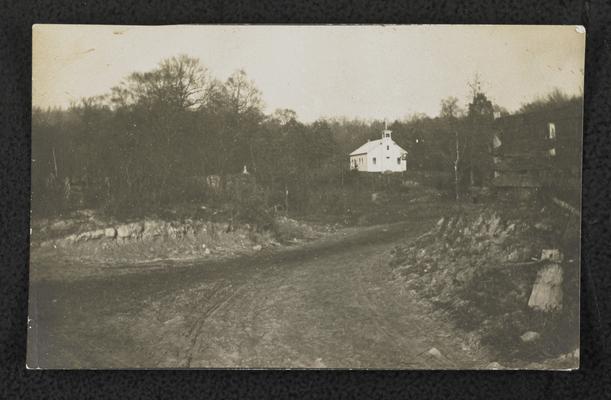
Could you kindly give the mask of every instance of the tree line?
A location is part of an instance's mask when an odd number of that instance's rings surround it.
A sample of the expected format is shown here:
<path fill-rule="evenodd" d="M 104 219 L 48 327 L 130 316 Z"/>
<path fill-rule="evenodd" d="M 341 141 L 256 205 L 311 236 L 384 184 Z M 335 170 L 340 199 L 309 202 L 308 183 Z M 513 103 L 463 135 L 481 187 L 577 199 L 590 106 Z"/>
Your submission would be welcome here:
<path fill-rule="evenodd" d="M 181 203 L 209 201 L 231 202 L 229 186 L 233 178 L 245 170 L 256 187 L 257 205 L 287 208 L 290 199 L 291 212 L 306 213 L 320 207 L 325 199 L 331 206 L 336 202 L 337 192 L 352 180 L 346 155 L 367 140 L 379 138 L 384 122 L 341 119 L 322 119 L 309 124 L 301 123 L 294 111 L 286 109 L 265 114 L 261 92 L 243 70 L 236 71 L 225 81 L 217 80 L 198 59 L 183 55 L 162 60 L 152 71 L 132 73 L 106 95 L 84 99 L 67 109 L 32 109 L 32 209 L 35 214 L 56 214 L 78 208 L 98 208 L 115 215 L 144 213 Z M 473 98 L 466 111 L 461 109 L 456 98 L 450 97 L 441 101 L 439 118 L 420 115 L 392 123 L 393 139 L 408 152 L 408 168 L 412 170 L 437 170 L 456 178 L 445 184 L 450 191 L 473 183 L 478 179 L 476 166 L 486 149 L 485 126 L 493 117 L 494 112 L 507 112 L 493 104 L 476 84 L 472 86 Z M 215 177 L 215 184 L 211 186 L 210 177 Z"/>

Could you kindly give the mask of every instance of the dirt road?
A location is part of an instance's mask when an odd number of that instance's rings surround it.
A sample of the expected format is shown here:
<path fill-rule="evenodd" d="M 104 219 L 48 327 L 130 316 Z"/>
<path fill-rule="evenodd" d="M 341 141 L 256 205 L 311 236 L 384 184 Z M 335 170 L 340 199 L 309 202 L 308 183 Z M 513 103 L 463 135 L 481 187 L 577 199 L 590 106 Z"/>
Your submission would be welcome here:
<path fill-rule="evenodd" d="M 394 242 L 405 235 L 416 237 L 430 228 L 433 222 L 429 219 L 367 229 L 290 251 L 216 263 L 197 263 L 181 268 L 166 267 L 150 272 L 137 272 L 101 279 L 90 279 L 73 282 L 45 281 L 33 283 L 31 294 L 31 330 L 28 366 L 47 368 L 205 367 L 386 368 L 481 368 L 489 362 L 484 355 L 468 349 L 449 322 L 432 318 L 429 306 L 414 293 L 406 293 L 393 280 L 387 263 Z"/>

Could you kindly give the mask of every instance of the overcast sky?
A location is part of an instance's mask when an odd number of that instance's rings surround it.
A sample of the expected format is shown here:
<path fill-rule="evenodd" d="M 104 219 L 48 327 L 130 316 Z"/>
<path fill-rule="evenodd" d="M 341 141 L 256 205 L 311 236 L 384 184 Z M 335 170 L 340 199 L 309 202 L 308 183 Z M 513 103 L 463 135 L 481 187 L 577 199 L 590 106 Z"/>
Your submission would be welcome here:
<path fill-rule="evenodd" d="M 199 58 L 215 77 L 224 80 L 236 69 L 243 68 L 262 92 L 268 113 L 279 107 L 294 109 L 302 121 L 309 122 L 323 116 L 332 117 L 338 116 L 395 120 L 417 112 L 438 116 L 441 98 L 457 96 L 463 106 L 468 102 L 468 82 L 479 72 L 484 90 L 495 103 L 514 111 L 523 103 L 558 87 L 570 95 L 582 92 L 585 36 L 576 26 L 396 26 L 182 26 L 142 27 L 79 25 L 36 25 L 33 29 L 33 105 L 42 107 L 55 106 L 67 107 L 71 102 L 85 96 L 104 94 L 130 72 L 151 70 L 163 58 L 183 54 Z"/>

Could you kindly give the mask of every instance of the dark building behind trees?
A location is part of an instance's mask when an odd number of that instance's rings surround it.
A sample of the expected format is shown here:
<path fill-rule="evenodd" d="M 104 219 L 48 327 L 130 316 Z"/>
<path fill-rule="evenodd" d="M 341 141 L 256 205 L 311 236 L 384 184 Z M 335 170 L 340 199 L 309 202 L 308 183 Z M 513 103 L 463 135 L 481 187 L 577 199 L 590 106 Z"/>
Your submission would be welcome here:
<path fill-rule="evenodd" d="M 582 105 L 580 99 L 571 99 L 562 104 L 551 104 L 547 107 L 527 108 L 529 111 L 503 117 L 495 120 L 491 130 L 493 143 L 493 168 L 494 174 L 493 185 L 498 188 L 509 189 L 516 189 L 524 191 L 543 189 L 550 191 L 555 195 L 563 197 L 575 204 L 579 203 L 581 184 L 581 159 L 583 126 L 582 121 Z"/>

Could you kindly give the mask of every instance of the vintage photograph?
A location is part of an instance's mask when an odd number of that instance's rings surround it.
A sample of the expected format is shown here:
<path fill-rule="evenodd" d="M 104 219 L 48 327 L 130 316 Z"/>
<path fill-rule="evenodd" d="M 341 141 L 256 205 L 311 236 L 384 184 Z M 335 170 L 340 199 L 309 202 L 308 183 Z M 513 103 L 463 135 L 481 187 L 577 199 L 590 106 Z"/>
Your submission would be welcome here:
<path fill-rule="evenodd" d="M 573 370 L 579 368 L 581 192 L 585 29 L 580 26 L 459 25 L 208 25 L 159 26 L 61 25 L 33 25 L 32 74 L 31 232 L 27 368 L 36 369 L 216 368 Z"/>

